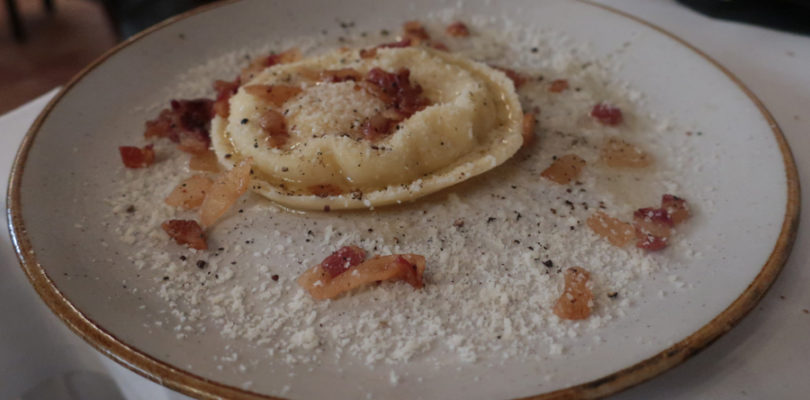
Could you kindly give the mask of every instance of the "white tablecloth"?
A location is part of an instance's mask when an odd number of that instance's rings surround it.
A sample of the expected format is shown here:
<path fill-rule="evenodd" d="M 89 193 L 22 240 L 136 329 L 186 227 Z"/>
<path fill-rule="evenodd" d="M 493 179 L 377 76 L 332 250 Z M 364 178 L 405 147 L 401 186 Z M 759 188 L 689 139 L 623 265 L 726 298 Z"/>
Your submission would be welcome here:
<path fill-rule="evenodd" d="M 670 372 L 618 395 L 619 399 L 669 398 L 674 399 L 787 399 L 810 398 L 810 313 L 810 248 L 807 244 L 810 212 L 804 212 L 793 253 L 779 278 L 760 305 L 734 329 L 703 352 Z M 136 375 L 98 353 L 71 332 L 52 314 L 38 297 L 19 268 L 6 229 L 0 231 L 0 391 L 0 399 L 112 399 L 186 399 L 181 396 Z M 793 150 L 801 177 L 810 175 L 810 38 L 734 23 L 711 20 L 670 1 L 630 0 L 603 0 L 603 2 L 658 25 L 702 49 L 728 68 L 756 93 L 772 113 L 783 130 Z M 18 144 L 35 117 L 53 95 L 54 91 L 0 118 L 0 176 L 7 176 Z M 83 382 L 96 382 L 98 376 L 109 376 L 113 381 L 99 381 L 95 391 Z M 804 210 L 810 210 L 810 195 L 802 200 Z"/>

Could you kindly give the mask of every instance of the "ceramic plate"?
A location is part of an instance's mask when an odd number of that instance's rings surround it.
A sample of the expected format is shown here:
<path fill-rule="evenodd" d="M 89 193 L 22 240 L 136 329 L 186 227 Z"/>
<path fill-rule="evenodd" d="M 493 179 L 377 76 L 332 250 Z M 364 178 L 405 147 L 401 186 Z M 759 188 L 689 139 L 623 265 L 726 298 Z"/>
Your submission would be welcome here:
<path fill-rule="evenodd" d="M 599 397 L 648 379 L 684 360 L 728 330 L 754 306 L 775 279 L 791 248 L 798 216 L 798 179 L 790 152 L 778 127 L 759 101 L 730 73 L 693 47 L 651 25 L 603 7 L 581 2 L 555 1 L 439 1 L 382 2 L 363 0 L 339 2 L 303 0 L 292 2 L 241 1 L 200 10 L 159 25 L 120 45 L 75 78 L 47 107 L 27 135 L 16 159 L 9 190 L 9 225 L 22 266 L 46 303 L 76 332 L 101 351 L 144 376 L 191 395 L 207 398 L 262 398 L 269 396 L 355 398 L 416 398 Z M 318 35 L 322 30 L 341 35 L 340 22 L 353 21 L 355 31 L 396 28 L 407 19 L 419 19 L 451 7 L 458 17 L 489 16 L 493 27 L 540 26 L 593 48 L 593 57 L 611 57 L 617 62 L 613 77 L 645 95 L 644 109 L 677 125 L 701 134 L 690 155 L 701 166 L 683 173 L 690 189 L 700 194 L 699 213 L 691 223 L 686 236 L 702 250 L 680 270 L 650 276 L 628 317 L 607 325 L 598 335 L 603 344 L 581 352 L 574 338 L 561 355 L 549 354 L 544 346 L 535 360 L 466 363 L 448 360 L 441 368 L 415 379 L 422 365 L 418 359 L 404 365 L 368 368 L 362 364 L 278 366 L 275 359 L 237 339 L 227 339 L 216 329 L 190 331 L 154 324 L 169 317 L 153 292 L 132 290 L 153 281 L 141 278 L 131 261 L 138 248 L 109 237 L 106 199 L 122 176 L 116 147 L 139 137 L 144 121 L 156 114 L 149 106 L 166 101 L 167 90 L 190 71 L 237 49 L 251 48 L 279 38 Z"/>

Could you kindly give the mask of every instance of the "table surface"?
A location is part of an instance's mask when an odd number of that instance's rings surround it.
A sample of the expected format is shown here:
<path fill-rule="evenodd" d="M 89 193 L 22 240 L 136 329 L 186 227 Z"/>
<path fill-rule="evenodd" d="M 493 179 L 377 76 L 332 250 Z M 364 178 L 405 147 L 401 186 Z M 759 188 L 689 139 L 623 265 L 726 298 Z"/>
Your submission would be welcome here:
<path fill-rule="evenodd" d="M 759 305 L 734 329 L 705 350 L 680 366 L 658 377 L 615 396 L 623 400 L 656 398 L 683 399 L 706 398 L 717 399 L 806 398 L 810 385 L 806 370 L 810 367 L 810 257 L 810 246 L 806 246 L 810 216 L 806 212 L 802 217 L 794 250 L 779 278 Z M 92 398 L 155 399 L 183 399 L 187 398 L 141 378 L 97 352 L 68 330 L 47 308 L 28 283 L 14 256 L 7 230 L 0 231 L 0 315 L 0 393 L 0 399 Z M 810 38 L 741 24 L 710 19 L 668 0 L 602 0 L 598 1 L 660 26 L 708 53 L 743 81 L 763 102 L 778 122 L 793 150 L 800 176 L 810 176 L 810 93 Z M 7 176 L 18 144 L 35 117 L 56 91 L 52 92 L 0 118 L 0 176 Z M 77 388 L 88 376 L 105 377 L 107 383 L 92 390 Z M 808 209 L 810 195 L 802 200 L 803 208 Z"/>

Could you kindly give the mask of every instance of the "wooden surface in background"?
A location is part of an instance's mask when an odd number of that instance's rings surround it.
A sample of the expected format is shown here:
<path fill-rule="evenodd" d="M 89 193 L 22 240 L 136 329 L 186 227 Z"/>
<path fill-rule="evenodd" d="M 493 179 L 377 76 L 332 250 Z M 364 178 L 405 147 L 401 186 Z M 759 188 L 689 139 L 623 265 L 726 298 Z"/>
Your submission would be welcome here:
<path fill-rule="evenodd" d="M 55 12 L 49 15 L 46 11 L 41 0 L 16 0 L 18 5 L 27 36 L 27 40 L 21 44 L 14 40 L 5 6 L 0 7 L 0 115 L 46 92 L 56 86 L 63 84 L 86 65 L 115 44 L 116 40 L 114 33 L 99 2 L 84 0 L 54 0 Z"/>

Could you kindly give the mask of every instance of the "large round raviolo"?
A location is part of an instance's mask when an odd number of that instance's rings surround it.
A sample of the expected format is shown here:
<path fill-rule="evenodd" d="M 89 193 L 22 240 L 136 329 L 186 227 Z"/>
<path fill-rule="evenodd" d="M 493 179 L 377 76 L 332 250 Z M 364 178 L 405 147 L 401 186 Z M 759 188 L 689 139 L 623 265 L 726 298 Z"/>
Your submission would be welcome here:
<path fill-rule="evenodd" d="M 358 50 L 341 50 L 291 63 L 276 65 L 266 69 L 242 86 L 230 100 L 230 114 L 227 120 L 217 115 L 212 122 L 212 142 L 220 162 L 229 167 L 249 157 L 253 160 L 253 190 L 270 199 L 294 209 L 350 209 L 385 205 L 412 200 L 460 182 L 498 166 L 514 154 L 522 146 L 521 123 L 523 113 L 512 82 L 503 73 L 488 66 L 453 54 L 422 48 L 379 48 L 373 58 L 362 58 Z M 375 140 L 364 138 L 361 129 L 365 122 L 386 107 L 382 101 L 353 81 L 327 82 L 314 78 L 322 70 L 354 69 L 364 77 L 374 67 L 392 73 L 404 68 L 410 70 L 410 82 L 421 87 L 429 105 L 397 124 L 391 133 Z M 259 121 L 270 106 L 244 89 L 252 85 L 284 85 L 301 87 L 301 91 L 275 109 L 285 117 L 289 136 L 282 146 L 271 146 Z M 317 193 L 312 187 L 330 187 L 329 193 Z"/>

